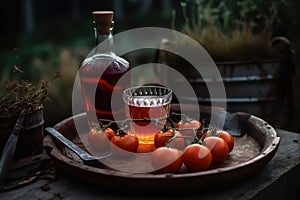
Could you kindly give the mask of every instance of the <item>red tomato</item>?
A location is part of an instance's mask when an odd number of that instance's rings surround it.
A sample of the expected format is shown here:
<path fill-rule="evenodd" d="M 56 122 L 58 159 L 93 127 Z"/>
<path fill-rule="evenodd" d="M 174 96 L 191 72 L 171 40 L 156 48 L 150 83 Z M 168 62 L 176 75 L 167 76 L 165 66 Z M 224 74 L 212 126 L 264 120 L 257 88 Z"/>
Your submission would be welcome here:
<path fill-rule="evenodd" d="M 136 152 L 138 148 L 139 144 L 138 139 L 137 137 L 132 135 L 129 133 L 128 133 L 124 135 L 116 135 L 112 137 L 111 142 L 111 147 L 113 154 L 119 157 L 125 157 L 131 155 L 130 152 Z"/>
<path fill-rule="evenodd" d="M 115 132 L 110 128 L 106 128 L 105 131 L 104 131 L 108 139 L 111 140 L 112 137 L 115 136 Z"/>
<path fill-rule="evenodd" d="M 183 134 L 181 135 L 188 136 L 194 137 L 195 135 L 194 131 L 193 130 L 193 129 L 197 129 L 200 128 L 201 124 L 201 122 L 195 119 L 192 119 L 188 121 L 184 121 L 182 120 L 177 123 L 176 128 L 178 128 L 178 130 Z M 183 130 L 185 129 L 190 129 L 188 130 Z M 197 130 L 196 131 L 197 133 Z"/>
<path fill-rule="evenodd" d="M 227 144 L 226 141 L 219 137 L 215 136 L 211 136 L 207 137 L 203 140 L 205 145 L 205 147 L 206 145 L 211 152 L 213 161 L 212 159 L 213 164 L 214 163 L 219 163 L 225 160 L 226 159 L 229 152 L 229 149 Z"/>
<path fill-rule="evenodd" d="M 161 131 L 155 134 L 154 140 L 154 144 L 156 148 L 166 146 L 170 138 L 174 136 L 174 132 L 175 132 L 176 136 L 179 136 L 179 138 L 176 138 L 171 141 L 170 142 L 170 147 L 176 148 L 180 150 L 183 150 L 185 146 L 185 142 L 184 138 L 180 137 L 183 135 L 178 131 L 176 129 L 173 133 L 173 129 L 170 129 L 166 131 Z"/>
<path fill-rule="evenodd" d="M 212 132 L 209 128 L 208 130 L 204 130 L 204 135 L 202 135 L 202 130 L 198 130 L 197 132 L 197 136 L 200 137 L 201 136 L 202 141 L 203 139 L 212 135 Z"/>
<path fill-rule="evenodd" d="M 92 128 L 88 133 L 87 137 L 89 145 L 91 146 L 93 150 L 97 151 L 102 152 L 108 151 L 110 148 L 110 142 L 105 133 L 103 130 L 99 130 Z"/>
<path fill-rule="evenodd" d="M 227 144 L 229 149 L 229 153 L 233 150 L 234 146 L 234 138 L 229 132 L 222 130 L 218 131 L 217 132 L 217 136 L 225 140 Z"/>
<path fill-rule="evenodd" d="M 151 163 L 155 170 L 156 171 L 162 173 L 171 173 L 175 172 L 181 168 L 182 164 L 182 154 L 179 150 L 175 148 L 164 147 L 160 147 L 156 149 L 151 153 Z"/>
<path fill-rule="evenodd" d="M 189 169 L 193 171 L 200 171 L 205 170 L 209 168 L 212 162 L 212 155 L 209 149 L 205 146 L 198 144 L 191 144 L 186 147 L 183 153 L 183 162 L 185 166 Z"/>

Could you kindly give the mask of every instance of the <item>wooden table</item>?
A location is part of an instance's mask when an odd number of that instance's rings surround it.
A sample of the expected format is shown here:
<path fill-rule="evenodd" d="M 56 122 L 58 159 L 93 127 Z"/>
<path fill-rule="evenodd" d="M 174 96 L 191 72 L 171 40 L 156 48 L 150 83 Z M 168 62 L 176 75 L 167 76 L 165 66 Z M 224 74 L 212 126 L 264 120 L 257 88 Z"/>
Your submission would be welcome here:
<path fill-rule="evenodd" d="M 292 199 L 300 199 L 300 133 L 295 133 L 288 131 L 277 129 L 278 134 L 281 138 L 281 140 L 278 151 L 271 161 L 260 171 L 254 176 L 232 186 L 204 191 L 196 191 L 192 194 L 187 194 L 177 195 L 172 198 L 197 199 L 220 199 L 224 200 L 235 199 L 283 199 L 287 200 Z M 23 187 L 7 191 L 0 193 L 0 199 L 67 199 L 124 199 L 129 198 L 148 199 L 150 198 L 163 199 L 172 197 L 172 191 L 166 191 L 164 195 L 158 194 L 154 191 L 148 190 L 153 195 L 141 194 L 133 188 L 126 188 L 126 186 L 117 185 L 110 191 L 106 191 L 83 182 L 79 182 L 58 172 L 55 181 L 51 182 L 45 179 L 37 180 Z M 122 187 L 126 190 L 117 190 Z"/>

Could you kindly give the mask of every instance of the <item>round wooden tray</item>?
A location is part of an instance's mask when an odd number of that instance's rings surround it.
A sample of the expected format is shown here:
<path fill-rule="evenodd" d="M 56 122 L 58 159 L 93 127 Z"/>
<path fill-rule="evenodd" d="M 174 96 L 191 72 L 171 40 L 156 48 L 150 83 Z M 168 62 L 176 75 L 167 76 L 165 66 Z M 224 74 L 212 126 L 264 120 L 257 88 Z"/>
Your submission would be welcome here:
<path fill-rule="evenodd" d="M 171 174 L 141 173 L 130 173 L 101 166 L 97 167 L 86 165 L 79 159 L 77 155 L 65 147 L 59 142 L 53 139 L 48 134 L 44 139 L 44 147 L 48 154 L 53 160 L 56 167 L 65 174 L 66 174 L 81 181 L 85 181 L 104 188 L 109 188 L 119 186 L 131 187 L 140 190 L 146 190 L 150 188 L 160 190 L 171 189 L 178 192 L 185 190 L 192 190 L 196 188 L 203 188 L 211 187 L 222 184 L 228 185 L 237 183 L 239 180 L 247 178 L 257 172 L 267 164 L 274 155 L 278 148 L 280 140 L 275 130 L 270 125 L 260 118 L 244 113 L 232 113 L 228 118 L 226 114 L 225 126 L 233 120 L 236 127 L 240 131 L 241 136 L 235 137 L 235 145 L 234 149 L 223 163 L 211 166 L 209 170 L 198 172 L 190 172 L 184 168 L 177 173 Z M 83 113 L 64 120 L 55 125 L 54 128 L 83 149 L 85 148 L 82 142 L 82 136 L 79 137 L 74 122 L 86 124 L 87 122 L 85 114 Z M 196 110 L 194 105 L 172 105 L 171 110 L 176 111 L 185 110 L 192 114 Z M 206 117 L 206 120 L 210 115 L 223 111 L 219 109 L 213 109 L 206 107 L 200 107 L 201 117 Z M 119 163 L 121 167 L 123 164 L 125 169 L 127 167 L 126 162 L 135 162 L 139 165 L 140 160 L 132 158 Z"/>

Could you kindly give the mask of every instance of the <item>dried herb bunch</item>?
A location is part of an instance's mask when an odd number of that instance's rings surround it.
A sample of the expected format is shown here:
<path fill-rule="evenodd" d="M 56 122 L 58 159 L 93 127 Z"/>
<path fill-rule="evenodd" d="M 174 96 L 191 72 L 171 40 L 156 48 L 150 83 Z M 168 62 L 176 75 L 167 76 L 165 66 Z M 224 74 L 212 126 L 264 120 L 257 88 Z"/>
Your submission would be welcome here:
<path fill-rule="evenodd" d="M 0 118 L 12 118 L 18 116 L 21 111 L 28 113 L 38 109 L 46 102 L 50 101 L 50 98 L 48 94 L 48 90 L 51 83 L 56 79 L 60 78 L 60 74 L 57 72 L 51 81 L 44 80 L 40 80 L 38 84 L 31 83 L 30 81 L 21 79 L 19 80 L 2 80 L 0 83 L 1 90 L 0 91 Z"/>

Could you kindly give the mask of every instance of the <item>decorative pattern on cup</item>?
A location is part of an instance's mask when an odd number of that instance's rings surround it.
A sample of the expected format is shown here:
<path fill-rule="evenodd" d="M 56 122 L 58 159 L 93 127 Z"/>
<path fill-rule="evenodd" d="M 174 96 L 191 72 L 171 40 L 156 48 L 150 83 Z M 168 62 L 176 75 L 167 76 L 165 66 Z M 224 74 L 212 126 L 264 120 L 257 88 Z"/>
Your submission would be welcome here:
<path fill-rule="evenodd" d="M 124 102 L 130 105 L 144 107 L 148 107 L 161 106 L 166 105 L 170 103 L 172 99 L 172 90 L 169 88 L 157 86 L 137 86 L 139 87 L 134 87 L 124 90 L 123 97 Z"/>

